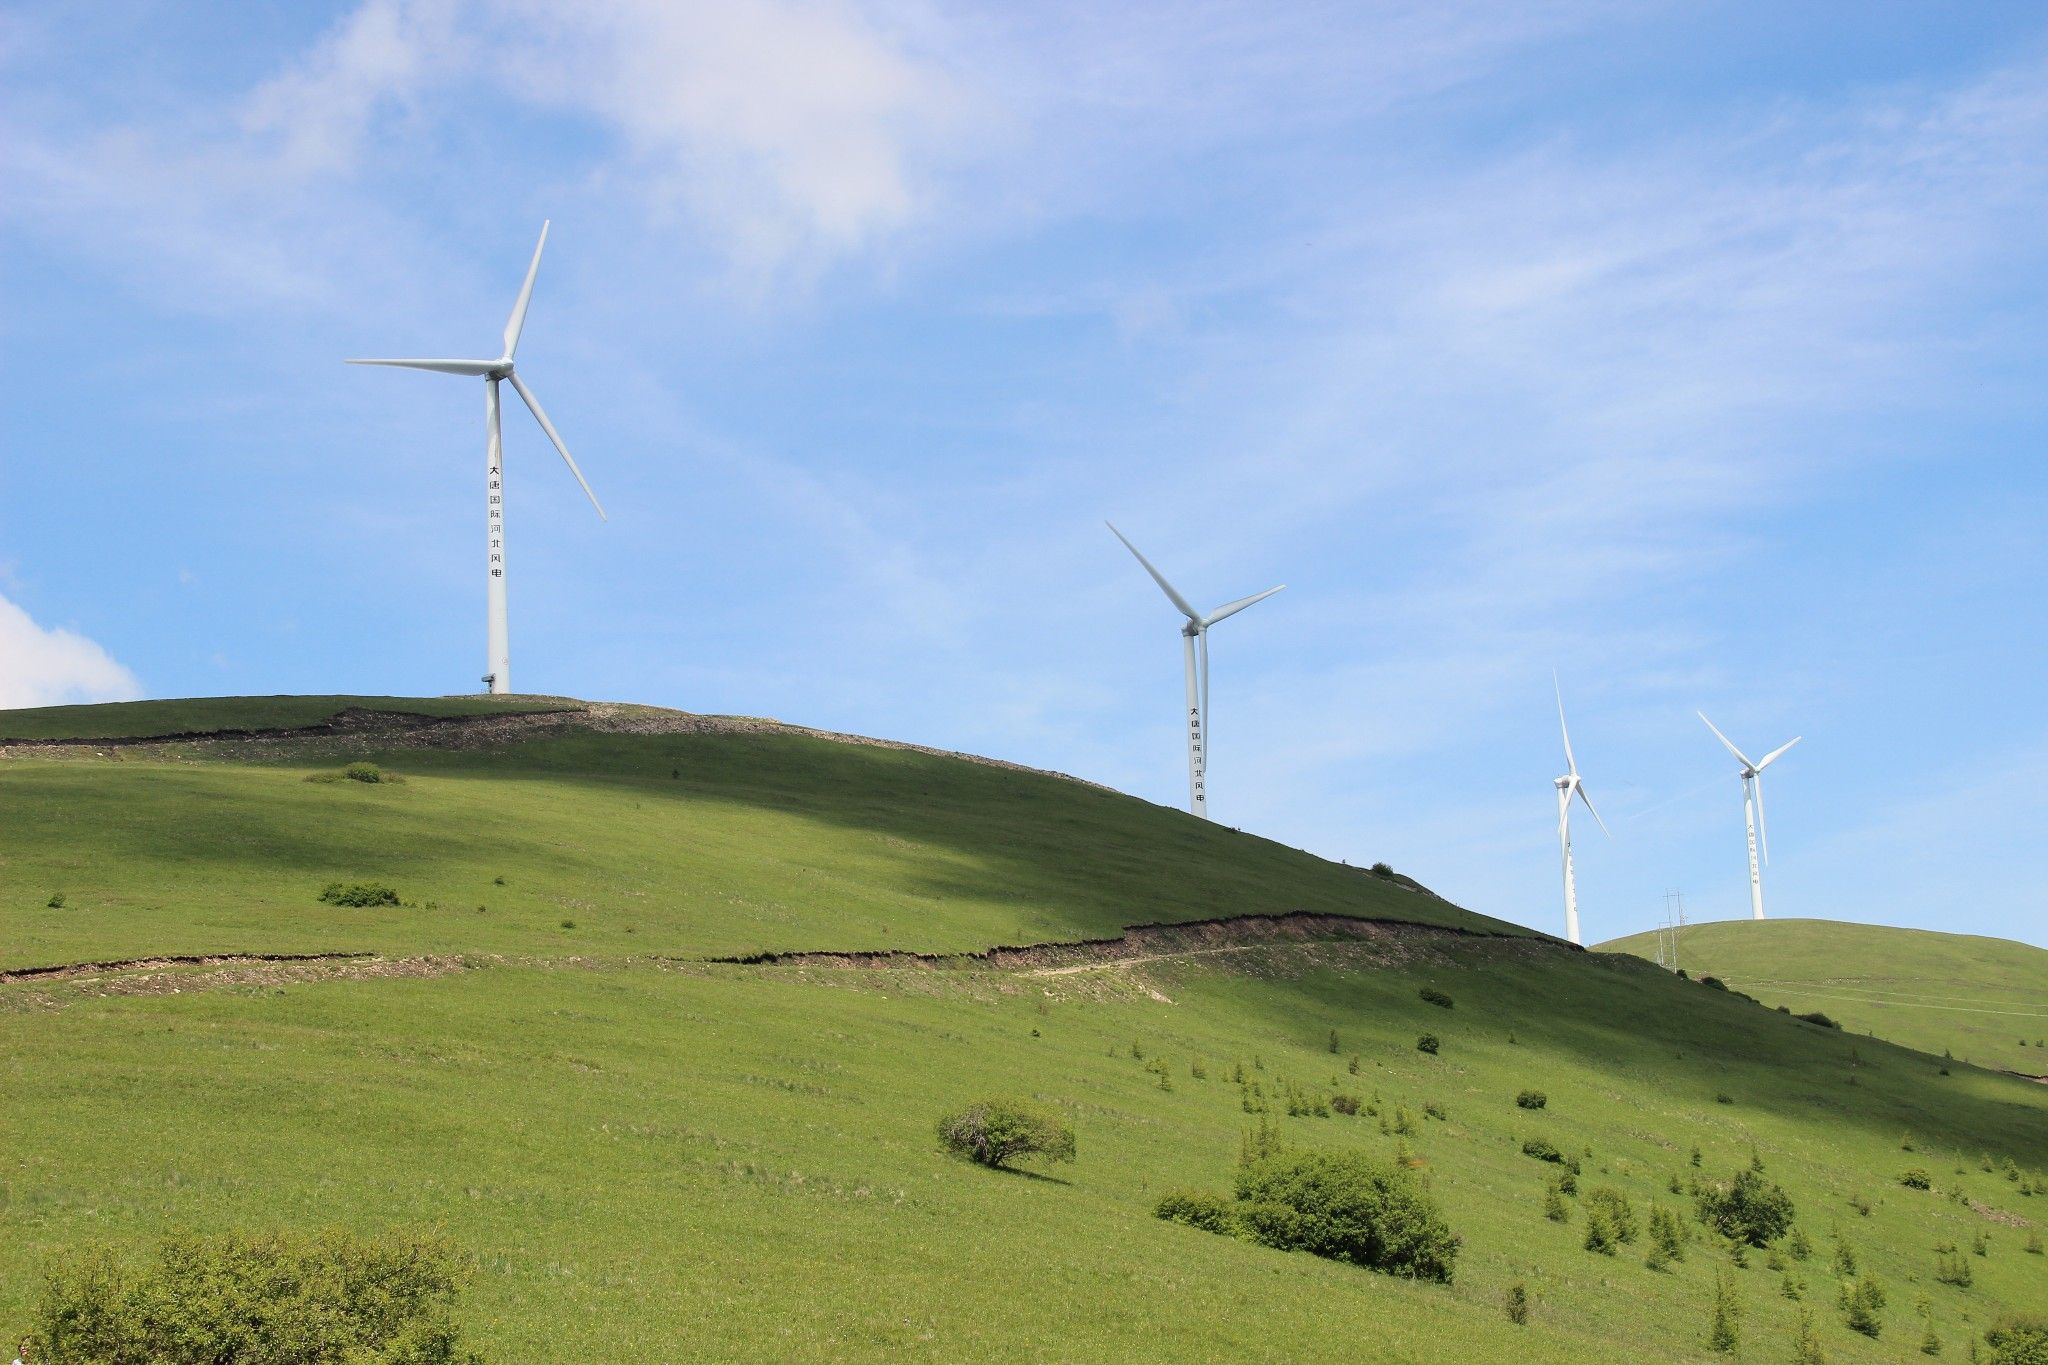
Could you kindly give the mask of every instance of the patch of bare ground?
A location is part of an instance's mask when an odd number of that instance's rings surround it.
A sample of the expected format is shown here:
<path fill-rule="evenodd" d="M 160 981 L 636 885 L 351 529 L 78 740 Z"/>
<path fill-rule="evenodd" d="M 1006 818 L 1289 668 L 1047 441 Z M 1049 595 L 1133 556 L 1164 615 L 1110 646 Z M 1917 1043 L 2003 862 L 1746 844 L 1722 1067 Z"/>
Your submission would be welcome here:
<path fill-rule="evenodd" d="M 1968 1204 L 1972 1211 L 1988 1221 L 2002 1225 L 2018 1228 L 2032 1227 L 2032 1221 L 2022 1216 L 1984 1204 L 1975 1200 L 1969 1200 Z"/>
<path fill-rule="evenodd" d="M 27 987 L 0 995 L 0 1007 L 29 1010 L 58 1008 L 81 999 L 165 995 L 237 988 L 269 989 L 291 984 L 449 975 L 470 965 L 457 955 L 387 958 L 367 953 L 190 955 L 0 971 L 0 983 Z"/>
<path fill-rule="evenodd" d="M 1451 952 L 1482 944 L 1487 953 L 1521 956 L 1563 951 L 1566 946 L 1548 939 L 1456 929 L 1413 922 L 1365 919 L 1309 912 L 1131 926 L 1118 938 L 999 947 L 972 954 L 923 954 L 903 951 L 771 953 L 711 960 L 729 965 L 785 967 L 825 984 L 858 984 L 861 976 L 887 972 L 888 989 L 923 994 L 978 990 L 1010 995 L 1027 988 L 1061 996 L 1144 997 L 1171 1003 L 1164 989 L 1177 967 L 1202 966 L 1252 976 L 1287 977 L 1318 967 L 1371 970 L 1428 962 L 1451 964 Z"/>

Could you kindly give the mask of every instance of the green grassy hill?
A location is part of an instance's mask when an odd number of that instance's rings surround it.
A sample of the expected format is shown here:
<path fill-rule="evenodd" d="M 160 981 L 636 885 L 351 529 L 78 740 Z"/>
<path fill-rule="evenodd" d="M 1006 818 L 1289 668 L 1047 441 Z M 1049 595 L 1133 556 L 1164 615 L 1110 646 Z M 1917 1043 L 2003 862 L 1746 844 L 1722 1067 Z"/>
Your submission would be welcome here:
<path fill-rule="evenodd" d="M 1732 1277 L 1746 1359 L 1786 1359 L 1803 1312 L 1835 1361 L 1895 1360 L 1918 1346 L 1921 1297 L 1952 1355 L 2000 1313 L 2048 1301 L 2048 1258 L 2025 1250 L 2048 1205 L 2048 1087 L 1799 1022 L 1616 954 L 1583 953 L 1404 886 L 1067 778 L 749 722 L 553 702 L 554 711 L 307 735 L 0 749 L 0 1332 L 24 1322 L 40 1266 L 59 1250 L 101 1240 L 141 1248 L 167 1228 L 440 1227 L 473 1262 L 461 1317 L 491 1361 L 741 1359 L 1704 1360 L 1716 1274 Z M 1464 1247 L 1452 1285 L 1417 1284 L 1159 1222 L 1151 1206 L 1170 1187 L 1227 1188 L 1246 1126 L 1265 1120 L 1293 1144 L 1403 1156 L 1423 1172 Z M 1813 1257 L 1737 1268 L 1697 1223 L 1682 1262 L 1651 1270 L 1640 1239 L 1612 1258 L 1585 1250 L 1582 1201 L 1552 1222 L 1532 1138 L 1582 1160 L 1581 1187 L 1688 1211 L 1674 1187 L 1762 1162 L 1793 1196 Z M 1072 1118 L 1081 1158 L 1048 1178 L 984 1171 L 943 1157 L 932 1132 L 941 1111 L 993 1093 L 1035 1097 Z M 0 732 L 42 740 L 319 724 L 358 698 L 0 718 Z M 993 946 L 1116 938 L 1127 925 L 1203 922 L 1132 946 L 938 961 L 793 958 L 755 966 L 708 960 L 766 952 L 973 952 Z M 1830 1261 L 1839 1238 L 1890 1291 L 1879 1340 L 1844 1327 Z M 347 952 L 333 961 L 168 963 L 24 976 L 21 969 L 152 957 Z M 1935 1245 L 1984 1237 L 1970 1288 L 1934 1282 Z M 353 910 L 317 899 L 331 881 L 385 881 L 406 904 Z M 1288 1116 L 1285 1092 L 1359 1095 L 1360 1115 Z M 361 759 L 403 782 L 310 781 Z M 1526 1327 L 1508 1321 L 1502 1297 L 1519 1282 L 1534 1301 Z M 1907 1165 L 1931 1169 L 1933 1190 L 1900 1186 Z M 1515 1106 L 1523 1088 L 1548 1093 L 1540 1112 Z"/>
<path fill-rule="evenodd" d="M 1851 1031 L 1869 1033 L 1940 1056 L 1944 1051 L 1979 1065 L 2039 1076 L 2048 1069 L 2048 951 L 2011 940 L 1843 922 L 1812 920 L 1743 921 L 1694 924 L 1683 931 L 1680 962 L 1692 975 L 1711 974 L 1773 1006 L 1784 1005 L 1797 1012 L 1823 1011 Z M 1600 945 L 1599 950 L 1655 957 L 1655 934 L 1643 934 Z"/>

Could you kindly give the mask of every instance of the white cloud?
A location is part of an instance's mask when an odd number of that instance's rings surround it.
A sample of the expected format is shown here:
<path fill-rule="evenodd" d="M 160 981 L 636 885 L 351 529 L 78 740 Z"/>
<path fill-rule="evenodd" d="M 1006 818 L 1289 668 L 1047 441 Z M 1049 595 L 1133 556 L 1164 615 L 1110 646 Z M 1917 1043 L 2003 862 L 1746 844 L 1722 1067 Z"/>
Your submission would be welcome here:
<path fill-rule="evenodd" d="M 23 609 L 4 597 L 0 597 L 0 707 L 10 708 L 131 699 L 140 695 L 140 684 L 132 673 L 113 659 L 99 644 L 69 630 L 40 627 Z"/>

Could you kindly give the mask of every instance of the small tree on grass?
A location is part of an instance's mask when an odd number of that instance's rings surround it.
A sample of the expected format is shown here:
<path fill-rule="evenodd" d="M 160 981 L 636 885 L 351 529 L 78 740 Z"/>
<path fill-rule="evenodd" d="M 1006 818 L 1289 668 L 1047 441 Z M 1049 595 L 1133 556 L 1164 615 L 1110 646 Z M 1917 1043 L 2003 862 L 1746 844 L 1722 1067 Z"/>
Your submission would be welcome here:
<path fill-rule="evenodd" d="M 1841 1291 L 1841 1301 L 1846 1323 L 1851 1329 L 1874 1339 L 1883 1331 L 1881 1314 L 1886 1302 L 1886 1295 L 1880 1283 L 1872 1276 L 1865 1274 L 1852 1285 L 1844 1284 Z"/>
<path fill-rule="evenodd" d="M 1801 1309 L 1798 1319 L 1792 1358 L 1793 1365 L 1826 1365 L 1826 1357 L 1814 1328 L 1810 1314 Z"/>
<path fill-rule="evenodd" d="M 1503 1304 L 1505 1313 L 1509 1321 L 1517 1325 L 1526 1325 L 1529 1315 L 1530 1299 L 1525 1284 L 1519 1281 L 1510 1285 L 1505 1293 Z"/>
<path fill-rule="evenodd" d="M 1416 1043 L 1417 1050 L 1429 1054 L 1435 1054 L 1439 1052 L 1440 1042 L 1436 1035 L 1426 1033 L 1419 1036 Z"/>
<path fill-rule="evenodd" d="M 1783 1189 L 1752 1168 L 1743 1170 L 1730 1182 L 1701 1185 L 1695 1195 L 1701 1219 L 1724 1235 L 1762 1248 L 1786 1232 L 1793 1220 L 1793 1203 Z"/>
<path fill-rule="evenodd" d="M 1547 1107 L 1547 1096 L 1544 1092 L 1536 1090 L 1523 1090 L 1517 1094 L 1515 1102 L 1518 1107 L 1529 1110 L 1541 1110 Z"/>
<path fill-rule="evenodd" d="M 1732 1284 L 1724 1273 L 1716 1270 L 1715 1293 L 1708 1338 L 1709 1348 L 1718 1353 L 1733 1354 L 1739 1344 L 1739 1325 L 1740 1309 Z"/>
<path fill-rule="evenodd" d="M 451 1309 L 462 1281 L 452 1251 L 436 1240 L 398 1234 L 367 1238 L 333 1230 L 313 1236 L 294 1233 L 166 1238 L 154 1263 L 138 1268 L 104 1247 L 84 1250 L 54 1263 L 33 1314 L 25 1359 L 37 1362 L 79 1362 L 94 1365 L 342 1365 L 476 1365 L 482 1358 L 461 1345 Z"/>
<path fill-rule="evenodd" d="M 1073 1161 L 1077 1155 L 1073 1128 L 1057 1115 L 1015 1101 L 987 1100 L 940 1119 L 937 1132 L 942 1146 L 952 1154 L 991 1168 L 1003 1168 L 1019 1158 L 1036 1156 L 1050 1162 Z"/>

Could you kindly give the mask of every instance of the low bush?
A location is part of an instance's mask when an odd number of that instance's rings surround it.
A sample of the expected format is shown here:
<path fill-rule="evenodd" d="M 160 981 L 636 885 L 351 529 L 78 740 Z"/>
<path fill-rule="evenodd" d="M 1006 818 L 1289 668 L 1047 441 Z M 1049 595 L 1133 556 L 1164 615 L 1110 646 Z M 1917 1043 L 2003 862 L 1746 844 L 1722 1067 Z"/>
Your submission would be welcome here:
<path fill-rule="evenodd" d="M 67 896 L 62 892 L 53 892 L 46 901 L 46 908 L 58 909 L 65 908 Z"/>
<path fill-rule="evenodd" d="M 1899 1175 L 1899 1183 L 1904 1187 L 1921 1190 L 1931 1189 L 1931 1175 L 1926 1169 L 1917 1167 L 1908 1169 Z"/>
<path fill-rule="evenodd" d="M 1698 1185 L 1694 1194 L 1700 1219 L 1728 1237 L 1760 1248 L 1768 1245 L 1790 1229 L 1794 1215 L 1793 1203 L 1782 1187 L 1768 1181 L 1755 1169 L 1745 1169 L 1729 1182 Z"/>
<path fill-rule="evenodd" d="M 2048 1316 L 2006 1317 L 1985 1332 L 1985 1341 L 1990 1350 L 1984 1365 L 2041 1365 L 2048 1360 Z"/>
<path fill-rule="evenodd" d="M 1597 1187 L 1587 1191 L 1582 1202 L 1588 1227 L 1585 1244 L 1587 1249 L 1613 1255 L 1615 1246 L 1633 1242 L 1637 1236 L 1638 1228 L 1634 1210 L 1626 1195 L 1616 1188 Z"/>
<path fill-rule="evenodd" d="M 461 1345 L 452 1310 L 461 1282 L 452 1251 L 439 1241 L 402 1234 L 365 1238 L 336 1230 L 312 1236 L 293 1233 L 167 1238 L 153 1263 L 138 1268 L 105 1248 L 85 1249 L 51 1266 L 32 1316 L 25 1360 L 95 1365 L 377 1365 L 473 1365 L 482 1358 Z"/>
<path fill-rule="evenodd" d="M 1161 1197 L 1154 1209 L 1155 1217 L 1214 1233 L 1229 1235 L 1236 1230 L 1236 1217 L 1230 1201 L 1208 1191 L 1174 1190 Z"/>
<path fill-rule="evenodd" d="M 1523 1142 L 1521 1150 L 1526 1155 L 1545 1162 L 1562 1163 L 1564 1159 L 1562 1153 L 1549 1141 L 1542 1139 L 1530 1139 Z"/>
<path fill-rule="evenodd" d="M 1419 1036 L 1416 1043 L 1417 1050 L 1432 1055 L 1439 1053 L 1440 1043 L 1436 1035 L 1426 1033 Z"/>
<path fill-rule="evenodd" d="M 1547 1096 L 1544 1092 L 1536 1090 L 1523 1090 L 1516 1095 L 1515 1102 L 1518 1107 L 1529 1110 L 1541 1110 L 1547 1107 Z"/>
<path fill-rule="evenodd" d="M 320 892 L 319 899 L 322 903 L 351 907 L 394 906 L 402 903 L 395 889 L 380 883 L 350 883 L 332 882 Z"/>
<path fill-rule="evenodd" d="M 986 1100 L 940 1119 L 937 1132 L 942 1147 L 951 1154 L 991 1168 L 1001 1168 L 1022 1157 L 1039 1157 L 1051 1162 L 1076 1160 L 1076 1142 L 1073 1130 L 1061 1117 L 1025 1104 L 1003 1100 Z"/>
<path fill-rule="evenodd" d="M 1529 1315 L 1530 1298 L 1524 1283 L 1517 1281 L 1509 1286 L 1504 1295 L 1503 1306 L 1505 1314 L 1510 1322 L 1519 1325 L 1526 1325 Z"/>
<path fill-rule="evenodd" d="M 1799 1019 L 1829 1029 L 1840 1030 L 1842 1026 L 1823 1012 L 1815 1011 L 1795 1015 Z"/>
<path fill-rule="evenodd" d="M 1420 998 L 1425 1002 L 1437 1007 L 1447 1009 L 1454 1008 L 1454 999 L 1447 994 L 1432 987 L 1423 987 L 1418 993 Z"/>
<path fill-rule="evenodd" d="M 1728 989 L 1723 981 L 1713 975 L 1704 975 L 1698 978 L 1700 984 L 1716 990 L 1726 991 Z"/>
<path fill-rule="evenodd" d="M 317 772 L 307 775 L 306 781 L 316 783 L 331 783 L 351 781 L 369 784 L 394 784 L 402 782 L 401 778 L 385 772 L 376 764 L 364 761 L 350 763 L 341 769 Z"/>
<path fill-rule="evenodd" d="M 1357 1095 L 1346 1093 L 1340 1093 L 1332 1096 L 1329 1102 L 1329 1107 L 1338 1114 L 1349 1116 L 1355 1115 L 1359 1112 L 1362 1102 Z"/>
<path fill-rule="evenodd" d="M 1308 1152 L 1274 1155 L 1241 1168 L 1235 1187 L 1244 1235 L 1281 1250 L 1299 1250 L 1407 1278 L 1449 1283 L 1460 1246 L 1421 1184 L 1406 1169 L 1353 1152 Z"/>

